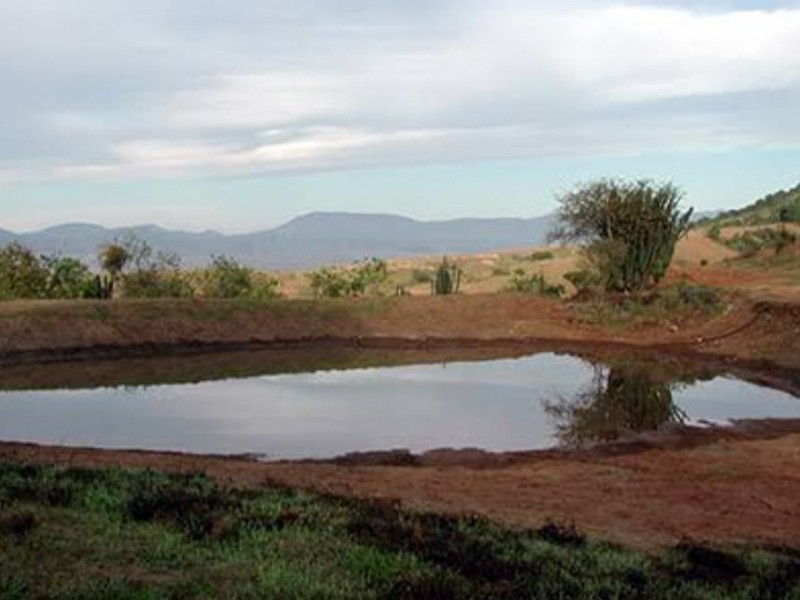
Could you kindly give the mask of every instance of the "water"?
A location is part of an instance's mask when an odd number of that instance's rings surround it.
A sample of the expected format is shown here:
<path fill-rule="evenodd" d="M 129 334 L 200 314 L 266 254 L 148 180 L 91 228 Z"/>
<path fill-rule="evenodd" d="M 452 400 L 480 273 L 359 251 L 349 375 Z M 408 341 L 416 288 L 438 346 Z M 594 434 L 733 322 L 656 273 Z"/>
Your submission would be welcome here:
<path fill-rule="evenodd" d="M 800 400 L 788 394 L 712 373 L 656 375 L 653 365 L 599 366 L 573 356 L 540 354 L 524 358 L 259 376 L 188 384 L 115 387 L 63 390 L 28 390 L 0 392 L 0 440 L 62 445 L 166 450 L 228 454 L 253 453 L 273 458 L 330 457 L 356 451 L 403 448 L 416 452 L 445 447 L 476 447 L 494 451 L 544 448 L 559 444 L 615 439 L 631 432 L 660 428 L 675 422 L 725 421 L 731 419 L 800 418 Z"/>

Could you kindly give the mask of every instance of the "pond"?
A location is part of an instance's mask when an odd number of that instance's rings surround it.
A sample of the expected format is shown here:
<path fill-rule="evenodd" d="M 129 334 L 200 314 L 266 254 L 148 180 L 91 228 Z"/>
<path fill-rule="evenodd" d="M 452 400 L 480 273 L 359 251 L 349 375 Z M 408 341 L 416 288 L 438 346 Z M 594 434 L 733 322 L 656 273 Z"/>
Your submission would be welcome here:
<path fill-rule="evenodd" d="M 496 451 L 539 449 L 557 445 L 612 440 L 636 432 L 660 429 L 675 423 L 698 425 L 741 419 L 800 418 L 800 400 L 790 394 L 741 381 L 721 373 L 665 370 L 661 364 L 621 361 L 608 365 L 565 354 L 546 353 L 503 359 L 269 374 L 191 383 L 133 385 L 63 389 L 16 389 L 0 392 L 0 440 L 76 446 L 164 450 L 220 454 L 252 454 L 272 458 L 327 458 L 351 452 L 404 448 L 416 453 L 442 447 L 470 447 Z"/>

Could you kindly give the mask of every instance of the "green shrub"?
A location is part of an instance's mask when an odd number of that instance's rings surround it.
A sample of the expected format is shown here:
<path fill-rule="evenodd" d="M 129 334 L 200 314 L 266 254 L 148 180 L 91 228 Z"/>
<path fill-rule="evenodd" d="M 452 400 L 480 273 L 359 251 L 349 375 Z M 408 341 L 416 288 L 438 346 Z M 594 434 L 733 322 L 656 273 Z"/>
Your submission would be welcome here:
<path fill-rule="evenodd" d="M 534 293 L 545 296 L 558 298 L 564 295 L 566 289 L 561 285 L 551 285 L 547 283 L 543 274 L 535 274 L 527 275 L 523 269 L 516 269 L 513 274 L 509 288 L 512 292 L 530 293 Z"/>
<path fill-rule="evenodd" d="M 50 276 L 48 269 L 41 259 L 34 254 L 31 250 L 17 243 L 13 243 L 0 250 L 0 299 L 23 299 L 46 298 Z"/>
<path fill-rule="evenodd" d="M 533 262 L 552 260 L 554 257 L 554 253 L 550 251 L 536 251 L 529 256 L 529 260 Z"/>
<path fill-rule="evenodd" d="M 411 276 L 412 281 L 416 284 L 427 284 L 433 281 L 434 275 L 431 271 L 423 269 L 413 269 Z"/>
<path fill-rule="evenodd" d="M 330 298 L 353 297 L 380 293 L 381 287 L 388 278 L 388 269 L 387 264 L 384 260 L 377 258 L 371 258 L 354 264 L 351 268 L 331 267 L 324 267 L 307 274 L 312 292 L 315 298 Z"/>
<path fill-rule="evenodd" d="M 552 241 L 582 242 L 585 255 L 603 277 L 605 290 L 625 292 L 636 291 L 657 283 L 663 278 L 672 259 L 676 242 L 689 230 L 692 210 L 682 211 L 680 207 L 682 193 L 670 183 L 656 185 L 647 181 L 630 182 L 607 179 L 585 184 L 559 198 L 558 223 L 549 236 Z"/>
<path fill-rule="evenodd" d="M 507 276 L 511 275 L 511 270 L 510 268 L 498 266 L 493 268 L 491 272 L 493 276 Z"/>
<path fill-rule="evenodd" d="M 589 269 L 579 269 L 581 270 L 571 271 L 564 274 L 564 279 L 573 285 L 578 292 L 586 291 L 599 286 L 602 282 L 600 275 Z"/>
<path fill-rule="evenodd" d="M 75 258 L 56 256 L 46 256 L 41 259 L 49 272 L 47 291 L 47 297 L 52 298 L 63 298 L 70 299 L 81 298 L 87 285 L 92 279 L 91 272 L 85 264 Z"/>

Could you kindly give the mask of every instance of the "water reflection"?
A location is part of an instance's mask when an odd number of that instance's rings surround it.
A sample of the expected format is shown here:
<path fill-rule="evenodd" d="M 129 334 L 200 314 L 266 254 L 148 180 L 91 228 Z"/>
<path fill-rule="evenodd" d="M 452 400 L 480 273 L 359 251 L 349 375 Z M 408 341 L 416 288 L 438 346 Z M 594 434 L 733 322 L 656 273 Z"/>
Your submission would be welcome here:
<path fill-rule="evenodd" d="M 497 360 L 480 360 L 479 352 L 469 356 L 477 362 L 449 362 L 443 353 L 425 354 L 425 360 L 439 363 L 370 368 L 377 361 L 412 362 L 420 353 L 353 353 L 328 357 L 327 362 L 301 363 L 306 354 L 283 352 L 225 357 L 219 365 L 210 357 L 196 357 L 185 366 L 177 357 L 157 367 L 154 361 L 138 361 L 121 375 L 110 370 L 116 364 L 72 366 L 83 373 L 71 379 L 65 370 L 55 379 L 14 368 L 5 381 L 21 388 L 26 372 L 34 389 L 0 392 L 0 440 L 79 446 L 150 449 L 227 454 L 251 453 L 277 458 L 326 458 L 351 452 L 398 448 L 419 452 L 444 447 L 475 447 L 494 451 L 548 448 L 560 442 L 574 443 L 615 439 L 626 433 L 658 428 L 687 419 L 719 420 L 763 418 L 800 418 L 800 403 L 788 394 L 752 385 L 711 371 L 689 370 L 662 359 L 639 368 L 619 355 L 606 367 L 594 367 L 599 359 L 548 353 Z M 46 389 L 59 381 L 75 389 Z M 202 381 L 204 377 L 234 376 L 242 378 Z M 82 380 L 96 374 L 89 387 L 79 387 Z M 362 367 L 336 370 L 346 364 Z M 304 363 L 310 372 L 297 372 Z M 555 397 L 570 399 L 546 403 Z"/>
<path fill-rule="evenodd" d="M 684 423 L 687 419 L 686 413 L 674 403 L 673 388 L 680 384 L 666 382 L 652 374 L 650 370 L 635 364 L 622 367 L 610 367 L 596 366 L 592 383 L 573 398 L 560 398 L 556 401 L 544 401 L 545 411 L 553 418 L 556 436 L 563 445 L 578 445 L 590 442 L 612 441 L 631 433 L 646 431 L 656 431 L 669 424 Z"/>

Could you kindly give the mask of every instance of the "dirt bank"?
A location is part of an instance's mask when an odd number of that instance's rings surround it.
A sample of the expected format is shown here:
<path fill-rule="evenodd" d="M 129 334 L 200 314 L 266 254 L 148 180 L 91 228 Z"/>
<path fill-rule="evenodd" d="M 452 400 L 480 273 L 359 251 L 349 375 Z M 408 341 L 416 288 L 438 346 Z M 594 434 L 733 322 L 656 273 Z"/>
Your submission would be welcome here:
<path fill-rule="evenodd" d="M 614 328 L 585 320 L 574 304 L 521 295 L 485 294 L 437 298 L 427 297 L 391 298 L 339 301 L 278 301 L 268 304 L 228 301 L 172 300 L 60 303 L 0 303 L 0 364 L 12 364 L 129 357 L 305 346 L 309 348 L 448 349 L 491 347 L 501 345 L 533 346 L 552 345 L 614 345 L 674 354 L 704 354 L 768 368 L 800 369 L 800 304 L 733 300 L 724 313 L 711 317 L 699 313 L 666 322 Z"/>
<path fill-rule="evenodd" d="M 409 508 L 438 511 L 453 514 L 480 514 L 514 527 L 535 527 L 550 519 L 573 523 L 600 538 L 644 548 L 666 547 L 685 538 L 718 543 L 795 544 L 800 534 L 800 422 L 771 425 L 763 423 L 725 431 L 697 432 L 686 438 L 676 434 L 664 444 L 647 443 L 646 439 L 625 447 L 570 453 L 553 451 L 491 456 L 473 452 L 435 452 L 418 458 L 415 466 L 315 463 L 261 463 L 243 459 L 146 452 L 76 449 L 0 443 L 0 459 L 88 467 L 116 466 L 160 469 L 177 472 L 202 472 L 233 485 L 256 486 L 272 483 L 339 495 L 387 499 Z"/>

